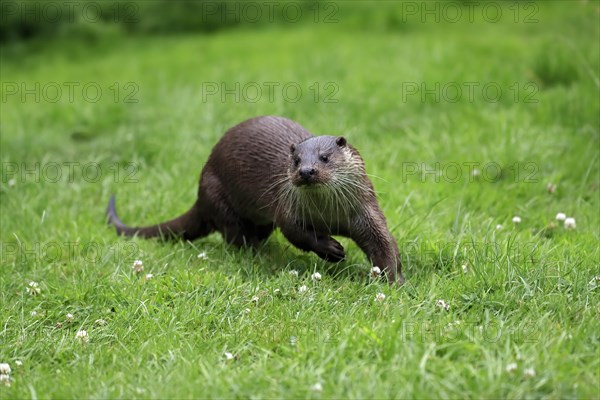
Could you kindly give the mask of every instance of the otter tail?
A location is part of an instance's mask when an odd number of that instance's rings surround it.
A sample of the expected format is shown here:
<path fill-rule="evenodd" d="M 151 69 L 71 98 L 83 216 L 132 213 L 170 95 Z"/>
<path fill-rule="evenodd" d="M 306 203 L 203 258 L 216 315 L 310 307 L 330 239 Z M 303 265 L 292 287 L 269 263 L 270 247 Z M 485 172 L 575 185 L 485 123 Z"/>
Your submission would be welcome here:
<path fill-rule="evenodd" d="M 111 196 L 107 210 L 107 219 L 109 224 L 115 226 L 117 233 L 124 236 L 137 236 L 145 238 L 150 238 L 159 237 L 167 239 L 174 239 L 181 238 L 185 240 L 193 240 L 209 234 L 212 230 L 208 222 L 202 216 L 198 202 L 188 211 L 182 215 L 172 220 L 152 226 L 142 227 L 128 227 L 121 221 L 117 214 L 115 204 L 115 196 Z"/>

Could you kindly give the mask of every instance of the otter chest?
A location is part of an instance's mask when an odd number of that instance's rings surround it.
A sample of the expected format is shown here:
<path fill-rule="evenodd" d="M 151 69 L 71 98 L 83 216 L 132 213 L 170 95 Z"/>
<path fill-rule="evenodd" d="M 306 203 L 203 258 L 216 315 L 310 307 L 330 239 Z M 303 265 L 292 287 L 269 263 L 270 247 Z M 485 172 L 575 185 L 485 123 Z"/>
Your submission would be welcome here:
<path fill-rule="evenodd" d="M 323 194 L 316 191 L 313 193 L 302 194 L 293 212 L 295 219 L 300 225 L 311 228 L 320 232 L 326 232 L 330 234 L 346 234 L 352 227 L 354 218 L 359 212 L 360 205 L 344 197 L 337 196 L 333 196 L 329 193 Z"/>

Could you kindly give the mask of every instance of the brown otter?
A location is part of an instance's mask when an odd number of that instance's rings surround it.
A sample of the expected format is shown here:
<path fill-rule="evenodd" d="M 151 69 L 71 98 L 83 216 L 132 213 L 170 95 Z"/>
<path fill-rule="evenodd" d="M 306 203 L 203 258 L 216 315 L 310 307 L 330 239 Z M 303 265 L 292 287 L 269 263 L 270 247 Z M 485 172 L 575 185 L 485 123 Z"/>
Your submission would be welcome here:
<path fill-rule="evenodd" d="M 114 195 L 110 200 L 107 212 L 109 223 L 113 224 L 119 234 L 130 236 L 180 238 L 190 241 L 218 230 L 227 242 L 238 246 L 247 245 L 254 246 L 264 241 L 277 226 L 286 238 L 299 249 L 314 252 L 323 259 L 335 262 L 343 260 L 345 256 L 343 246 L 330 235 L 346 236 L 354 240 L 374 265 L 380 267 L 391 282 L 403 283 L 398 245 L 388 229 L 385 218 L 377 202 L 373 186 L 366 174 L 364 163 L 357 150 L 348 143 L 344 137 L 326 136 L 314 136 L 296 122 L 280 117 L 264 116 L 248 120 L 228 130 L 212 151 L 201 175 L 197 200 L 190 210 L 176 219 L 149 227 L 128 227 L 123 224 L 116 213 Z"/>

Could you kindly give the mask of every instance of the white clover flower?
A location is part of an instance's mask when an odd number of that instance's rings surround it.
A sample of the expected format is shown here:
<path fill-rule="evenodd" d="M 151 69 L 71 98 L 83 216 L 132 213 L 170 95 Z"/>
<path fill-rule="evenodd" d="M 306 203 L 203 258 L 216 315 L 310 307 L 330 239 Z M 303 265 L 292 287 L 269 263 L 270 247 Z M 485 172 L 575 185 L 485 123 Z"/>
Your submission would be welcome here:
<path fill-rule="evenodd" d="M 34 310 L 32 312 L 31 310 L 31 315 L 32 317 L 36 317 L 38 314 L 38 312 Z"/>
<path fill-rule="evenodd" d="M 135 260 L 132 267 L 135 273 L 141 273 L 144 269 L 143 262 L 140 260 Z"/>
<path fill-rule="evenodd" d="M 290 345 L 292 346 L 296 346 L 297 344 L 297 337 L 295 336 L 291 336 L 290 339 Z"/>
<path fill-rule="evenodd" d="M 522 220 L 521 219 L 519 216 L 515 216 L 512 218 L 512 222 L 515 224 L 520 224 Z"/>
<path fill-rule="evenodd" d="M 38 283 L 34 281 L 30 281 L 27 288 L 27 292 L 32 295 L 35 295 L 40 294 L 41 290 Z"/>
<path fill-rule="evenodd" d="M 445 300 L 439 299 L 438 301 L 437 299 L 436 306 L 443 308 L 447 311 L 448 311 L 450 307 L 451 306 L 444 301 Z"/>
<path fill-rule="evenodd" d="M 66 320 L 69 322 L 71 322 L 74 318 L 73 314 L 72 313 L 68 313 L 66 316 Z"/>
<path fill-rule="evenodd" d="M 316 272 L 312 274 L 311 277 L 313 281 L 320 281 L 321 279 L 321 274 L 318 272 Z"/>
<path fill-rule="evenodd" d="M 531 378 L 536 376 L 536 371 L 532 368 L 528 368 L 523 371 L 524 376 L 528 378 Z"/>
<path fill-rule="evenodd" d="M 11 383 L 10 380 L 10 376 L 6 374 L 0 374 L 0 383 L 3 383 L 5 386 L 10 387 Z"/>
<path fill-rule="evenodd" d="M 0 363 L 0 374 L 4 374 L 8 375 L 11 373 L 11 369 L 9 364 L 7 363 Z"/>
<path fill-rule="evenodd" d="M 381 302 L 385 301 L 386 296 L 385 295 L 384 293 L 377 293 L 375 297 L 374 301 Z"/>
<path fill-rule="evenodd" d="M 247 314 L 251 313 L 251 309 L 249 308 L 245 308 L 243 311 L 244 314 Z"/>
<path fill-rule="evenodd" d="M 469 270 L 467 265 L 463 264 L 461 267 L 464 274 L 467 274 Z"/>
<path fill-rule="evenodd" d="M 298 290 L 301 293 L 303 293 L 307 291 L 308 289 L 309 288 L 305 285 L 303 285 L 299 287 Z"/>
<path fill-rule="evenodd" d="M 229 352 L 225 352 L 224 355 L 225 359 L 229 361 L 234 359 L 234 358 L 233 354 Z"/>
<path fill-rule="evenodd" d="M 448 330 L 452 329 L 457 326 L 461 325 L 461 321 L 459 320 L 455 320 L 454 322 L 450 322 L 446 325 L 446 329 Z"/>
<path fill-rule="evenodd" d="M 14 187 L 16 184 L 16 179 L 13 178 L 8 181 L 8 186 L 10 187 Z"/>
<path fill-rule="evenodd" d="M 254 295 L 251 299 L 252 302 L 258 303 L 259 299 L 260 298 L 256 295 Z"/>
<path fill-rule="evenodd" d="M 565 213 L 559 212 L 558 214 L 557 212 L 555 219 L 559 221 L 563 221 L 567 218 Z"/>
<path fill-rule="evenodd" d="M 155 276 L 151 273 L 149 273 L 145 275 L 145 279 L 148 280 L 152 279 Z"/>
<path fill-rule="evenodd" d="M 459 320 L 455 320 L 453 324 L 454 325 L 460 325 L 461 323 L 461 321 Z"/>
<path fill-rule="evenodd" d="M 315 391 L 316 392 L 321 392 L 323 390 L 322 385 L 320 382 L 318 382 L 311 386 L 311 390 Z"/>
<path fill-rule="evenodd" d="M 108 322 L 103 319 L 97 319 L 94 323 L 95 325 L 100 326 L 105 326 L 107 323 Z"/>
<path fill-rule="evenodd" d="M 381 275 L 381 269 L 379 267 L 375 266 L 371 269 L 371 277 L 375 278 Z"/>
<path fill-rule="evenodd" d="M 556 185 L 552 183 L 548 183 L 546 187 L 548 193 L 552 194 L 555 193 L 557 187 Z"/>
<path fill-rule="evenodd" d="M 24 363 L 20 360 L 15 360 L 15 365 L 19 367 L 21 367 L 23 364 Z"/>
<path fill-rule="evenodd" d="M 86 343 L 89 341 L 89 337 L 87 331 L 83 330 L 79 330 L 76 334 L 76 339 L 77 339 L 82 343 Z"/>
<path fill-rule="evenodd" d="M 497 230 L 501 230 L 503 229 L 503 225 L 499 224 L 497 224 L 495 228 Z"/>
<path fill-rule="evenodd" d="M 576 227 L 576 222 L 575 218 L 571 217 L 569 217 L 564 220 L 564 227 L 567 229 L 575 229 Z"/>
<path fill-rule="evenodd" d="M 279 288 L 275 288 L 277 289 L 274 289 L 274 293 L 275 295 L 279 295 L 281 292 Z"/>
<path fill-rule="evenodd" d="M 208 260 L 208 257 L 206 252 L 202 252 L 198 254 L 197 258 L 203 260 Z"/>
<path fill-rule="evenodd" d="M 506 367 L 506 372 L 511 373 L 517 370 L 517 367 L 518 369 L 517 363 L 512 362 L 514 363 L 509 363 Z"/>
<path fill-rule="evenodd" d="M 291 270 L 288 272 L 290 276 L 294 277 L 298 277 L 299 275 L 298 271 L 296 270 Z"/>
<path fill-rule="evenodd" d="M 481 171 L 478 169 L 473 169 L 472 172 L 472 176 L 475 177 L 479 177 L 481 175 Z"/>

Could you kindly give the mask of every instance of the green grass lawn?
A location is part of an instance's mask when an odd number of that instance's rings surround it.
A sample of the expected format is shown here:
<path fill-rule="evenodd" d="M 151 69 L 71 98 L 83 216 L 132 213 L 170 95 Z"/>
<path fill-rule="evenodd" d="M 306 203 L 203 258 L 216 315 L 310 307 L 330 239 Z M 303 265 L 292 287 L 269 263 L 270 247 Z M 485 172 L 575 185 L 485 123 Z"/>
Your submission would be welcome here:
<path fill-rule="evenodd" d="M 2 48 L 1 161 L 0 363 L 10 363 L 10 387 L 0 384 L 0 398 L 281 398 L 599 398 L 600 291 L 600 159 L 598 2 L 543 3 L 534 24 L 505 21 L 452 24 L 378 24 L 364 30 L 350 24 L 231 30 L 212 35 L 114 38 L 91 44 L 73 41 L 11 45 Z M 181 214 L 194 202 L 200 170 L 223 131 L 253 115 L 280 114 L 298 121 L 315 134 L 343 134 L 363 155 L 389 224 L 403 254 L 406 284 L 399 288 L 369 278 L 370 266 L 355 244 L 342 238 L 348 260 L 335 266 L 295 249 L 277 232 L 260 251 L 237 250 L 224 244 L 218 233 L 192 243 L 119 238 L 103 221 L 109 195 L 116 194 L 120 217 L 129 224 L 156 223 Z M 576 229 L 566 229 L 555 217 L 560 212 L 576 219 Z M 131 265 L 141 259 L 145 270 L 136 276 Z M 87 342 L 76 338 L 79 329 L 88 332 Z M 30 281 L 39 282 L 39 293 L 27 288 Z M 237 86 L 240 99 L 223 91 Z M 323 279 L 313 283 L 311 273 L 320 272 Z"/>

